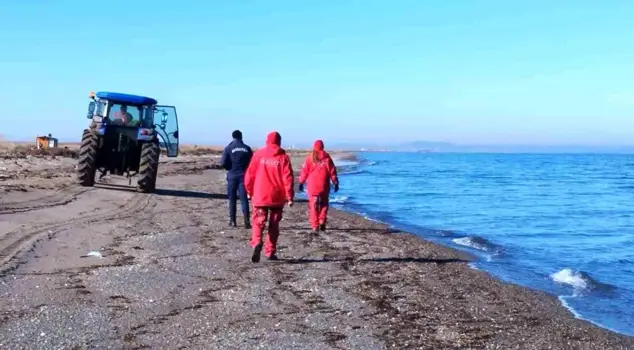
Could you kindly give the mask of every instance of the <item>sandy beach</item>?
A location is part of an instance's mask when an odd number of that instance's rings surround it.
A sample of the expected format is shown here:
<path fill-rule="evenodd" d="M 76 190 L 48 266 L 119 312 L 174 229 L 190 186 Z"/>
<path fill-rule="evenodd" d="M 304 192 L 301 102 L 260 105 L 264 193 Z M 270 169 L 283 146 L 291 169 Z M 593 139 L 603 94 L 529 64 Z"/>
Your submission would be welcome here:
<path fill-rule="evenodd" d="M 75 186 L 73 157 L 0 157 L 0 349 L 390 349 L 634 349 L 634 338 L 619 335 L 575 318 L 551 295 L 502 282 L 468 266 L 470 256 L 349 213 L 331 210 L 329 231 L 315 235 L 309 233 L 306 203 L 300 201 L 285 211 L 279 245 L 279 261 L 250 262 L 249 230 L 228 227 L 225 174 L 217 165 L 218 154 L 194 154 L 162 160 L 156 194 L 137 194 L 125 179 L 109 178 L 92 189 Z M 294 157 L 294 168 L 299 171 L 299 157 Z"/>

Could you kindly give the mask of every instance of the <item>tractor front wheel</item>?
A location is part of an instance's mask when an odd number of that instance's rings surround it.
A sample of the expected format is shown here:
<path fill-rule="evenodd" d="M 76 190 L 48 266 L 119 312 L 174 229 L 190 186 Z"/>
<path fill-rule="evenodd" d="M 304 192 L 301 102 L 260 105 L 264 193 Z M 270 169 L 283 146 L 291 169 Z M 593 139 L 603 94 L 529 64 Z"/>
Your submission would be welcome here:
<path fill-rule="evenodd" d="M 158 170 L 159 162 L 160 150 L 158 142 L 150 142 L 142 144 L 139 172 L 139 178 L 137 187 L 137 191 L 145 193 L 151 192 L 155 190 L 155 187 Z"/>
<path fill-rule="evenodd" d="M 77 167 L 78 182 L 82 186 L 88 187 L 93 186 L 95 182 L 96 164 L 98 148 L 98 136 L 94 134 L 91 130 L 85 129 L 83 133 L 81 145 L 79 151 L 79 159 Z"/>

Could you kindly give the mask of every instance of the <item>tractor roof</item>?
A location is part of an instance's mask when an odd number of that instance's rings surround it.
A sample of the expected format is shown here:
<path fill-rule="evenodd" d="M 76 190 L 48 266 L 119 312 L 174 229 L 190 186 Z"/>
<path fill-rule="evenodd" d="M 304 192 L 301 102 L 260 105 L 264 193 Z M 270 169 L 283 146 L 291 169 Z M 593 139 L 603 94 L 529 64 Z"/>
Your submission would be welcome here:
<path fill-rule="evenodd" d="M 97 92 L 96 97 L 100 99 L 104 99 L 118 103 L 137 106 L 144 105 L 154 105 L 158 103 L 155 99 L 147 97 L 128 94 L 111 92 Z"/>

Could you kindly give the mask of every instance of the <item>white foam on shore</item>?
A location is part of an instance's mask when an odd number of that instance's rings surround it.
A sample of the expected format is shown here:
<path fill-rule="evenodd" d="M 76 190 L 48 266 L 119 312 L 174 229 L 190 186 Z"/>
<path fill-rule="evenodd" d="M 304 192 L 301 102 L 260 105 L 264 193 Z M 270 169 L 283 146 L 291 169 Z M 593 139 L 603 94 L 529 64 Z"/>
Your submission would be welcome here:
<path fill-rule="evenodd" d="M 386 225 L 391 226 L 391 224 L 375 219 L 371 217 L 366 213 L 362 212 L 348 211 L 350 212 L 361 216 L 365 219 L 370 221 Z"/>
<path fill-rule="evenodd" d="M 377 222 L 375 223 L 388 224 L 386 223 L 381 221 L 373 218 L 369 216 L 366 214 L 362 214 L 363 218 L 370 221 Z"/>
<path fill-rule="evenodd" d="M 568 298 L 572 298 L 574 296 L 558 296 L 558 298 L 562 305 L 577 318 L 580 319 L 585 320 L 575 309 L 568 304 L 567 300 Z"/>
<path fill-rule="evenodd" d="M 343 204 L 347 202 L 349 199 L 349 197 L 347 196 L 334 196 L 330 198 L 329 199 L 329 203 Z"/>
<path fill-rule="evenodd" d="M 472 263 L 468 263 L 467 266 L 474 270 L 479 271 L 483 271 L 475 265 L 475 262 L 470 262 Z"/>
<path fill-rule="evenodd" d="M 345 160 L 333 159 L 333 161 L 337 167 L 341 167 L 358 165 L 361 164 L 357 161 Z"/>
<path fill-rule="evenodd" d="M 452 242 L 458 245 L 459 245 L 475 249 L 477 250 L 486 251 L 485 247 L 472 241 L 471 237 L 464 237 L 460 238 L 456 238 L 452 239 Z"/>
<path fill-rule="evenodd" d="M 568 303 L 568 299 L 577 298 L 579 297 L 573 295 L 569 296 L 559 295 L 558 299 L 564 308 L 568 310 L 576 318 L 590 323 L 598 327 L 606 329 L 615 333 L 620 334 L 629 335 L 626 333 L 620 332 L 612 328 L 605 325 L 589 319 L 584 317 L 578 312 Z"/>

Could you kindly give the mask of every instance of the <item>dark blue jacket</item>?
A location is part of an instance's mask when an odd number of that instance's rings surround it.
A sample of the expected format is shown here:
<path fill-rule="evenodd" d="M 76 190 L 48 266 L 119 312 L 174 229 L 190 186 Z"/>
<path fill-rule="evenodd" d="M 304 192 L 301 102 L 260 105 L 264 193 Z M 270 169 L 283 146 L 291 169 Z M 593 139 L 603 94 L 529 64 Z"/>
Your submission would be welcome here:
<path fill-rule="evenodd" d="M 240 140 L 235 139 L 227 146 L 226 146 L 223 152 L 221 160 L 221 164 L 224 169 L 228 171 L 228 177 L 242 176 L 244 175 L 253 155 L 252 149 Z"/>

